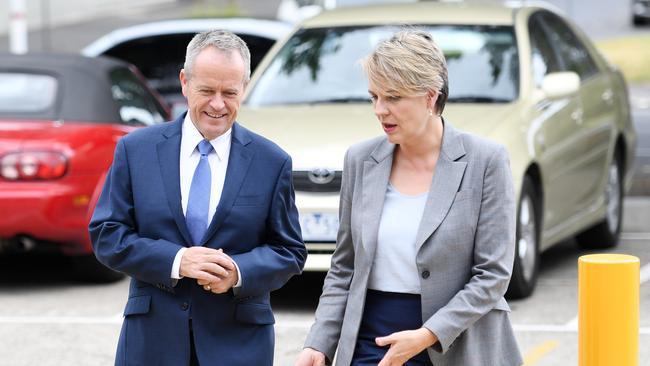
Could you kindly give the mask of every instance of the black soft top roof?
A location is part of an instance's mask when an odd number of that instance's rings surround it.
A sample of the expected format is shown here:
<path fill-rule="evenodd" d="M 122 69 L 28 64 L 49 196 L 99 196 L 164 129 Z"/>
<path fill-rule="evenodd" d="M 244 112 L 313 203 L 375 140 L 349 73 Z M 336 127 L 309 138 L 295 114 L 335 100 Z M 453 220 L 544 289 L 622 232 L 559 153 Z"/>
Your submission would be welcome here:
<path fill-rule="evenodd" d="M 19 73 L 46 74 L 55 77 L 58 81 L 57 99 L 52 108 L 38 112 L 14 113 L 0 112 L 0 117 L 5 118 L 34 119 L 63 120 L 97 122 L 120 122 L 118 107 L 111 96 L 111 83 L 109 77 L 109 72 L 117 68 L 129 68 L 130 64 L 107 57 L 87 57 L 74 54 L 38 54 L 16 55 L 0 53 L 0 73 Z"/>

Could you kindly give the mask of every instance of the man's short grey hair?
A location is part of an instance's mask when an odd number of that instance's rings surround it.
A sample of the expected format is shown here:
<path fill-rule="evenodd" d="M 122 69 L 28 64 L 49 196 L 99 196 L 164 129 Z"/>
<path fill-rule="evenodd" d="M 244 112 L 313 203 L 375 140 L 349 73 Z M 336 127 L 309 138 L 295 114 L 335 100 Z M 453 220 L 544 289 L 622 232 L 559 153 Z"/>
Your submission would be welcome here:
<path fill-rule="evenodd" d="M 235 51 L 239 52 L 244 62 L 245 68 L 244 82 L 248 82 L 251 74 L 250 65 L 250 52 L 245 42 L 239 37 L 233 33 L 225 30 L 212 30 L 199 33 L 194 36 L 187 46 L 184 68 L 185 72 L 189 79 L 192 74 L 192 70 L 195 59 L 200 52 L 206 48 L 210 47 L 214 47 L 219 50 L 226 52 Z"/>

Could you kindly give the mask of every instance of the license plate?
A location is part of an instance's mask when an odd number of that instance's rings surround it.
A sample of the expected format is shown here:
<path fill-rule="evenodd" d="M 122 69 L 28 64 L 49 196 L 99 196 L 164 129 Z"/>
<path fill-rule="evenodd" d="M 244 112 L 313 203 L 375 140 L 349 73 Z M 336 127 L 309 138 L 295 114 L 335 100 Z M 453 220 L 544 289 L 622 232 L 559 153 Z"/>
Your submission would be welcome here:
<path fill-rule="evenodd" d="M 336 241 L 336 238 L 339 224 L 338 219 L 338 214 L 330 213 L 300 213 L 300 223 L 304 242 L 305 241 L 323 241 L 332 242 Z"/>

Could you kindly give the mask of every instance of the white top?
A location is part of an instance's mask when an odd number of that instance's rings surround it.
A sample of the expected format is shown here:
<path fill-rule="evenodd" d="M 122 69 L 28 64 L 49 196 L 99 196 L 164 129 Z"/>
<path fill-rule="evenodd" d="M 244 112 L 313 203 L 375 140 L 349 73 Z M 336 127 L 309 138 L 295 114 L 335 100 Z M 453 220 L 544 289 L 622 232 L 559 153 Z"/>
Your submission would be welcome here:
<path fill-rule="evenodd" d="M 181 201 L 183 213 L 186 214 L 188 203 L 189 193 L 194 172 L 200 160 L 200 154 L 197 148 L 198 143 L 204 138 L 191 120 L 189 111 L 183 121 L 179 161 L 180 173 L 180 181 Z M 208 154 L 208 161 L 211 171 L 211 186 L 210 201 L 208 213 L 206 220 L 209 224 L 216 211 L 223 190 L 229 158 L 232 135 L 232 129 L 230 129 L 222 135 L 210 141 L 215 153 Z M 181 248 L 175 258 L 172 269 L 171 277 L 174 279 L 180 279 L 180 261 L 186 248 Z M 239 275 L 239 281 L 237 285 L 240 285 L 241 279 L 241 275 Z"/>
<path fill-rule="evenodd" d="M 428 192 L 413 196 L 400 193 L 389 183 L 382 211 L 378 232 L 377 247 L 369 278 L 368 288 L 381 291 L 417 294 L 421 292 L 419 275 L 416 263 L 416 236 L 426 203 Z"/>

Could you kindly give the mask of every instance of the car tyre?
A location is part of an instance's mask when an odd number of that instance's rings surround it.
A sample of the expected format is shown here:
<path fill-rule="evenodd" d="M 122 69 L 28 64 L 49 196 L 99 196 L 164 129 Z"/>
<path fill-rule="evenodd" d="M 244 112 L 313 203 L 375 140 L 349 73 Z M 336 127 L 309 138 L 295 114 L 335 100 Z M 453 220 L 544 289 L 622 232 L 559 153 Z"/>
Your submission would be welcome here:
<path fill-rule="evenodd" d="M 515 253 L 512 276 L 506 296 L 511 299 L 516 299 L 528 297 L 533 291 L 535 287 L 537 279 L 539 263 L 539 242 L 540 234 L 539 204 L 537 192 L 531 178 L 527 176 L 524 178 L 517 210 Z"/>
<path fill-rule="evenodd" d="M 615 247 L 618 243 L 621 230 L 623 215 L 623 199 L 622 166 L 620 157 L 617 154 L 612 160 L 608 169 L 608 173 L 607 184 L 605 188 L 605 201 L 606 211 L 605 218 L 600 222 L 591 228 L 577 236 L 577 241 L 580 247 L 592 249 L 603 249 Z"/>
<path fill-rule="evenodd" d="M 103 283 L 110 283 L 118 281 L 124 278 L 124 274 L 113 270 L 103 265 L 92 255 L 76 256 L 72 258 L 76 277 L 84 282 Z"/>

